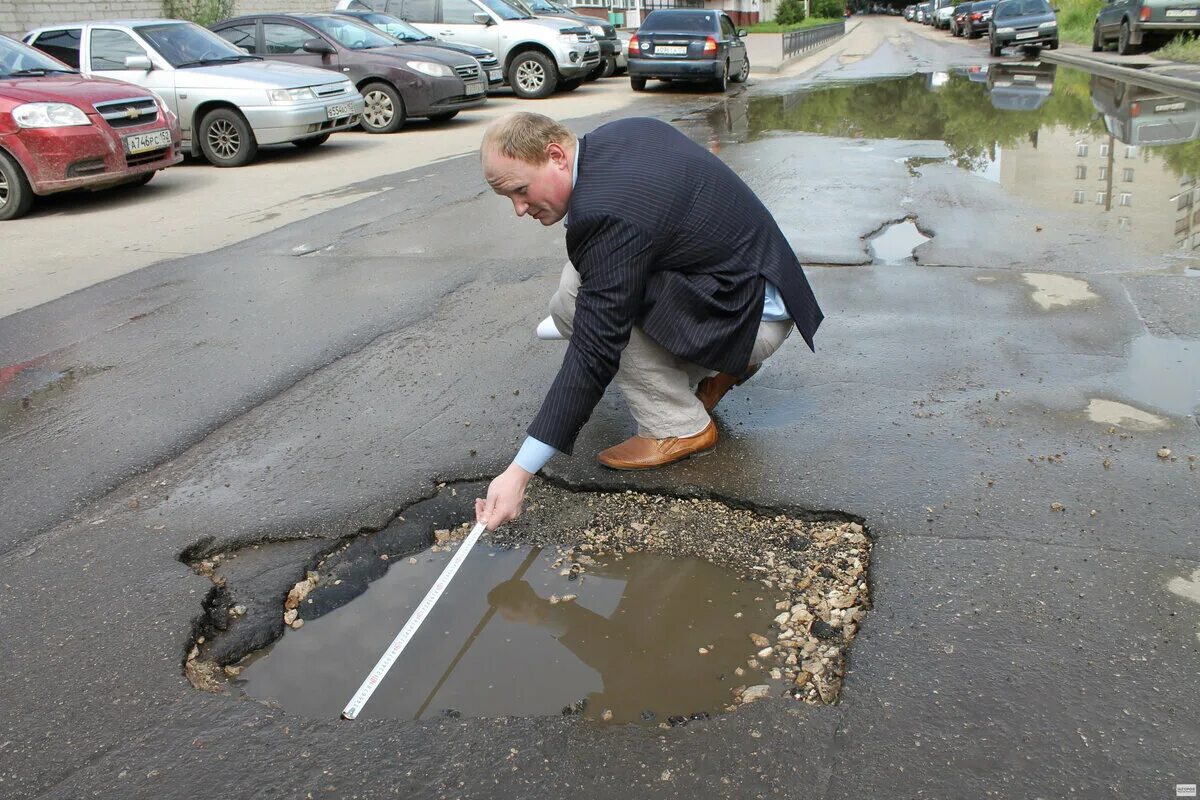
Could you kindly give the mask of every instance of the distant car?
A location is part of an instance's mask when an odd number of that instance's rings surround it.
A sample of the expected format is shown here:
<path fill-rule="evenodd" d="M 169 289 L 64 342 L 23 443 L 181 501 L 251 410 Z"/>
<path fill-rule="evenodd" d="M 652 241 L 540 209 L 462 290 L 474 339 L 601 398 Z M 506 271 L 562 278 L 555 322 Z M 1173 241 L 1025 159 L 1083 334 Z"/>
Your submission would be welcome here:
<path fill-rule="evenodd" d="M 212 30 L 235 45 L 267 59 L 337 71 L 354 83 L 366 101 L 360 123 L 368 133 L 391 133 L 399 130 L 409 117 L 426 117 L 435 121 L 447 121 L 463 110 L 478 107 L 486 102 L 486 82 L 479 64 L 473 57 L 443 49 L 404 44 L 365 22 L 332 13 L 304 14 L 261 14 L 241 16 L 214 24 Z"/>
<path fill-rule="evenodd" d="M 996 109 L 1006 111 L 1031 111 L 1039 109 L 1051 95 L 1056 74 L 1056 68 L 1054 64 L 1037 61 L 1021 61 L 991 65 L 987 74 L 987 90 L 991 104 Z"/>
<path fill-rule="evenodd" d="M 1093 29 L 1092 51 L 1098 52 L 1111 42 L 1116 41 L 1118 52 L 1123 55 L 1137 54 L 1144 45 L 1158 46 L 1177 34 L 1184 31 L 1200 32 L 1200 4 L 1194 0 L 1110 0 L 1100 7 Z"/>
<path fill-rule="evenodd" d="M 267 63 L 193 23 L 179 20 L 150 19 L 60 24 L 36 29 L 26 35 L 25 42 L 90 75 L 120 79 L 153 91 L 179 119 L 183 148 L 219 167 L 237 167 L 252 162 L 260 145 L 290 142 L 300 147 L 320 146 L 332 133 L 356 126 L 363 109 L 363 98 L 348 79 L 323 70 L 289 64 Z"/>
<path fill-rule="evenodd" d="M 947 0 L 937 0 L 937 6 L 933 18 L 933 26 L 938 29 L 944 29 L 949 30 L 954 11 L 954 6 Z"/>
<path fill-rule="evenodd" d="M 972 3 L 968 2 L 964 2 L 955 7 L 951 22 L 951 34 L 956 37 L 965 35 L 967 22 L 966 20 L 971 8 Z"/>
<path fill-rule="evenodd" d="M 989 26 L 989 48 L 992 56 L 999 56 L 1004 48 L 1011 46 L 1056 49 L 1059 43 L 1057 23 L 1055 13 L 1046 0 L 1001 0 L 995 7 Z"/>
<path fill-rule="evenodd" d="M 916 4 L 905 7 L 903 12 L 904 18 L 908 21 L 913 21 L 915 16 L 916 10 Z"/>
<path fill-rule="evenodd" d="M 973 2 L 968 16 L 965 31 L 966 38 L 971 39 L 977 38 L 987 31 L 997 0 L 978 0 L 977 2 Z"/>
<path fill-rule="evenodd" d="M 20 217 L 30 209 L 35 197 L 79 188 L 99 189 L 121 184 L 149 182 L 157 171 L 182 161 L 178 121 L 158 98 L 137 86 L 106 79 L 83 79 L 77 71 L 39 51 L 0 35 L 0 221 Z"/>
<path fill-rule="evenodd" d="M 927 24 L 930 13 L 931 6 L 929 2 L 925 2 L 917 5 L 914 20 L 918 23 L 923 24 Z"/>
<path fill-rule="evenodd" d="M 644 91 L 648 78 L 708 82 L 718 91 L 726 91 L 729 82 L 744 82 L 749 76 L 750 64 L 742 37 L 744 32 L 737 29 L 728 15 L 720 11 L 701 9 L 668 8 L 655 10 L 646 16 L 637 32 L 630 40 L 628 62 L 631 86 L 634 91 Z"/>
<path fill-rule="evenodd" d="M 620 46 L 615 27 L 607 22 L 594 17 L 578 13 L 562 4 L 548 0 L 513 0 L 512 4 L 526 7 L 538 17 L 558 18 L 586 27 L 600 46 L 601 64 L 588 75 L 589 79 L 612 76 L 616 69 L 616 59 Z"/>
<path fill-rule="evenodd" d="M 485 48 L 463 43 L 449 41 L 435 38 L 395 16 L 379 12 L 354 10 L 342 10 L 335 13 L 360 20 L 372 25 L 384 33 L 405 43 L 439 47 L 471 56 L 478 61 L 486 76 L 489 87 L 496 87 L 503 84 L 504 79 L 503 70 L 493 52 Z"/>

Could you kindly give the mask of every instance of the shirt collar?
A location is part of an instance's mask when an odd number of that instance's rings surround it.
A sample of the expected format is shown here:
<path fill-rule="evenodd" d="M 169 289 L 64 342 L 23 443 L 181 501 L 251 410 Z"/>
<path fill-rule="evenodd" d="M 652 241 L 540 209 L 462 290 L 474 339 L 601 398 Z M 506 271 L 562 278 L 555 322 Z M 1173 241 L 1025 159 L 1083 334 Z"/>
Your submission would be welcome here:
<path fill-rule="evenodd" d="M 578 139 L 575 145 L 575 151 L 573 160 L 572 177 L 572 189 L 574 189 L 578 176 L 578 168 L 580 148 Z M 564 214 L 563 222 L 564 230 L 568 225 L 569 214 Z"/>

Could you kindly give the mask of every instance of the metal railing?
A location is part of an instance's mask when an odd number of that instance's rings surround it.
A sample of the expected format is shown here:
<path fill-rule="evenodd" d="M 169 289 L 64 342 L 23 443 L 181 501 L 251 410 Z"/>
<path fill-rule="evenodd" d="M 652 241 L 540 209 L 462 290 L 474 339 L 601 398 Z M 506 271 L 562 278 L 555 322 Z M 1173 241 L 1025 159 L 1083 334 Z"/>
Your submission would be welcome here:
<path fill-rule="evenodd" d="M 827 40 L 844 35 L 845 31 L 845 24 L 843 20 L 836 23 L 808 28 L 790 32 L 783 34 L 783 55 L 784 61 L 796 54 L 812 48 Z"/>

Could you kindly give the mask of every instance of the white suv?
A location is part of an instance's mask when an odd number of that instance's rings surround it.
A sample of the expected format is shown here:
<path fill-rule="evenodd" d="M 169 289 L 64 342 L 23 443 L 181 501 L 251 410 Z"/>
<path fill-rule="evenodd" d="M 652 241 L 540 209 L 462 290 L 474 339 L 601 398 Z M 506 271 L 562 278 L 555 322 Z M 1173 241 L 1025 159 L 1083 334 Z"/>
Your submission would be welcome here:
<path fill-rule="evenodd" d="M 600 46 L 587 28 L 565 20 L 533 17 L 501 0 L 337 0 L 336 10 L 374 10 L 400 17 L 431 35 L 440 39 L 483 47 L 494 52 L 504 68 L 506 80 L 518 97 L 536 99 L 547 97 L 557 89 L 569 91 L 577 88 L 600 62 Z"/>

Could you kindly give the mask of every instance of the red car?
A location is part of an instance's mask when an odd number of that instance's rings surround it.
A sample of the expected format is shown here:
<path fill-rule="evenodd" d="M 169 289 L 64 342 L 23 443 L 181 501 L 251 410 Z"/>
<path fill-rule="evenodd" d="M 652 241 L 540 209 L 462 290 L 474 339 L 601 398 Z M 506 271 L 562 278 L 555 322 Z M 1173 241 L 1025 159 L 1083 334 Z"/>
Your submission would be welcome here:
<path fill-rule="evenodd" d="M 34 197 L 78 188 L 97 189 L 131 182 L 146 183 L 158 171 L 181 161 L 179 123 L 154 95 L 141 87 L 105 78 L 85 77 L 52 57 L 0 35 L 0 220 L 12 219 L 28 212 Z"/>

